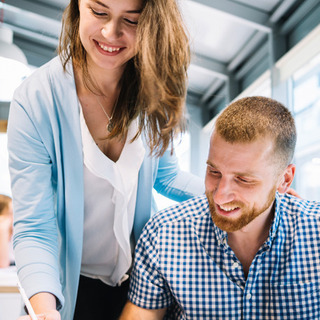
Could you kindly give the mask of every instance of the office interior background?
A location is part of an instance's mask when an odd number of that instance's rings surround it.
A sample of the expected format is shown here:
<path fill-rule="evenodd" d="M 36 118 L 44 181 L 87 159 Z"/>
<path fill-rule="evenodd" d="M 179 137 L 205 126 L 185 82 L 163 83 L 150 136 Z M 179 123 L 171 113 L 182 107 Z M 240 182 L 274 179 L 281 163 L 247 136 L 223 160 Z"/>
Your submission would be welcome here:
<path fill-rule="evenodd" d="M 186 104 L 188 121 L 188 131 L 176 141 L 176 150 L 182 168 L 204 177 L 210 135 L 215 118 L 220 111 L 233 100 L 243 96 L 260 95 L 274 98 L 285 104 L 292 112 L 296 121 L 298 132 L 298 139 L 294 162 L 297 166 L 294 187 L 301 196 L 307 199 L 320 201 L 320 0 L 180 0 L 179 4 L 189 33 L 192 51 L 192 60 L 188 72 L 189 80 Z M 61 15 L 69 0 L 0 0 L 0 192 L 11 195 L 6 146 L 6 128 L 10 102 L 14 90 L 25 77 L 55 56 L 61 27 Z M 159 209 L 172 203 L 156 194 Z"/>

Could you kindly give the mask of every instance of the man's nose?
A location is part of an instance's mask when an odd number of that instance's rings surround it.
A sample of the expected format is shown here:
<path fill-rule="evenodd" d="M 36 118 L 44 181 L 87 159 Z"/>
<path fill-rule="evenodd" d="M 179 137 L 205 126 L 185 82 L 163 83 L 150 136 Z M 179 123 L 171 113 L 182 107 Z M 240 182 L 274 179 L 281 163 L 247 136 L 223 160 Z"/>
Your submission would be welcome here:
<path fill-rule="evenodd" d="M 219 204 L 220 205 L 230 202 L 234 200 L 234 194 L 233 185 L 232 181 L 229 180 L 223 177 L 222 177 L 217 185 L 217 187 L 215 191 L 213 196 L 215 203 Z"/>

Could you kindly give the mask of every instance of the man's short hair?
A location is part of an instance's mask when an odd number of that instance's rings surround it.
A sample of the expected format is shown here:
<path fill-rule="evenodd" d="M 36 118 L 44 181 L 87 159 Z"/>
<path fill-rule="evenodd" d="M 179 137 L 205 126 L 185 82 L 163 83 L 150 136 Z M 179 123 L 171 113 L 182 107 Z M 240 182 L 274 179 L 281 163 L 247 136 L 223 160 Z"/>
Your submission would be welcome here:
<path fill-rule="evenodd" d="M 294 153 L 296 141 L 296 130 L 294 120 L 290 112 L 284 105 L 273 99 L 259 96 L 253 96 L 240 99 L 230 104 L 221 114 L 218 118 L 215 124 L 215 130 L 222 138 L 231 143 L 238 142 L 252 142 L 258 138 L 267 137 L 273 138 L 275 142 L 274 147 L 274 153 L 280 161 L 279 165 L 283 168 L 291 163 Z"/>
<path fill-rule="evenodd" d="M 11 197 L 1 194 L 0 195 L 0 215 L 2 214 L 4 210 L 9 208 L 9 205 L 12 200 Z"/>

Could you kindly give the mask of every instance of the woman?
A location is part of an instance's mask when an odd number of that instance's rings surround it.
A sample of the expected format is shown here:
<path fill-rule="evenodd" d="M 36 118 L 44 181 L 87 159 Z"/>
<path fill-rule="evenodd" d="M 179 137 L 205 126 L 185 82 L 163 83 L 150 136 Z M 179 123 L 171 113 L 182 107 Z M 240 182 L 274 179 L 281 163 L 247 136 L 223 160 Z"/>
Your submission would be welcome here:
<path fill-rule="evenodd" d="M 201 180 L 180 171 L 170 145 L 175 131 L 181 127 L 186 86 L 186 72 L 189 61 L 188 42 L 175 0 L 71 0 L 64 15 L 58 56 L 35 72 L 16 91 L 10 109 L 8 132 L 8 144 L 15 216 L 14 243 L 18 275 L 36 313 L 41 315 L 39 319 L 64 319 L 118 318 L 126 298 L 133 246 L 152 210 L 152 187 L 176 200 L 184 200 L 204 191 Z M 27 316 L 19 319 L 31 319 Z"/>

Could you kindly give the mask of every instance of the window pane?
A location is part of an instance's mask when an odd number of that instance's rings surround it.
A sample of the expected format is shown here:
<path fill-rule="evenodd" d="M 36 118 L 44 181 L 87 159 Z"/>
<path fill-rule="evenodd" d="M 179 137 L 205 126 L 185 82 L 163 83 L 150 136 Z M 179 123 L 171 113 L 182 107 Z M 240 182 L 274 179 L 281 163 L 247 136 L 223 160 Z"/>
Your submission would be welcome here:
<path fill-rule="evenodd" d="M 296 122 L 298 138 L 295 157 L 295 161 L 297 166 L 296 175 L 296 189 L 301 196 L 307 199 L 320 201 L 320 54 L 306 65 L 295 73 L 292 77 L 293 91 L 293 111 Z"/>

